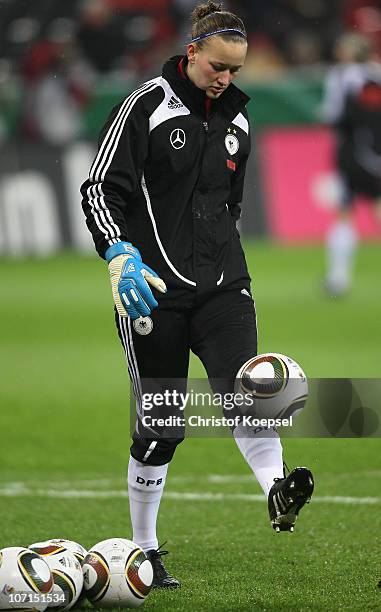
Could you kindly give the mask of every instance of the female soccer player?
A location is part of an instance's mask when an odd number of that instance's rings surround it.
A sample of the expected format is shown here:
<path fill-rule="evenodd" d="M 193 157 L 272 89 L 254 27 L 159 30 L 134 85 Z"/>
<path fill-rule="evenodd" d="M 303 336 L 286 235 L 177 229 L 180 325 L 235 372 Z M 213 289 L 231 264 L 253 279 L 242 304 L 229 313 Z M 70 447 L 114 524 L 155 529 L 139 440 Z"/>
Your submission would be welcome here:
<path fill-rule="evenodd" d="M 128 471 L 129 502 L 134 541 L 146 551 L 154 567 L 154 586 L 178 588 L 179 583 L 164 567 L 156 535 L 156 521 L 169 463 L 183 435 L 170 436 L 164 427 L 150 425 L 143 421 L 143 395 L 146 391 L 185 390 L 190 350 L 200 357 L 215 390 L 232 393 L 236 374 L 241 365 L 257 353 L 256 313 L 250 290 L 250 279 L 236 226 L 239 217 L 246 163 L 250 150 L 249 122 L 246 107 L 249 98 L 231 83 L 244 65 L 248 39 L 241 19 L 212 2 L 196 6 L 192 14 L 192 32 L 185 56 L 171 57 L 164 66 L 162 75 L 145 83 L 114 109 L 101 134 L 99 150 L 82 190 L 84 212 L 98 252 L 108 262 L 116 311 L 116 324 L 126 355 L 137 404 L 137 416 Z M 268 428 L 246 434 L 239 425 L 233 430 L 237 445 L 268 497 L 270 519 L 275 530 L 292 530 L 298 513 L 312 494 L 313 480 L 309 469 L 297 468 L 284 478 L 281 444 L 277 432 Z M 166 404 L 169 415 L 174 407 Z"/>

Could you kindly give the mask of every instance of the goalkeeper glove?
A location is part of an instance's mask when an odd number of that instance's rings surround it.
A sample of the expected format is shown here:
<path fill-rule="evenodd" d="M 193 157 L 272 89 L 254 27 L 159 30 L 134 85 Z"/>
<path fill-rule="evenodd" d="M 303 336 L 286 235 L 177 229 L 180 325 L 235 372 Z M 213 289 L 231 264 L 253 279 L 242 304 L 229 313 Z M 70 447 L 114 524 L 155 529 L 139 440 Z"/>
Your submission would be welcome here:
<path fill-rule="evenodd" d="M 129 316 L 132 320 L 150 315 L 152 310 L 158 306 L 150 288 L 149 284 L 163 294 L 166 292 L 166 285 L 151 268 L 143 263 L 139 251 L 128 242 L 119 242 L 109 247 L 106 252 L 105 256 L 109 269 L 114 301 L 118 312 L 120 316 L 125 317 Z"/>

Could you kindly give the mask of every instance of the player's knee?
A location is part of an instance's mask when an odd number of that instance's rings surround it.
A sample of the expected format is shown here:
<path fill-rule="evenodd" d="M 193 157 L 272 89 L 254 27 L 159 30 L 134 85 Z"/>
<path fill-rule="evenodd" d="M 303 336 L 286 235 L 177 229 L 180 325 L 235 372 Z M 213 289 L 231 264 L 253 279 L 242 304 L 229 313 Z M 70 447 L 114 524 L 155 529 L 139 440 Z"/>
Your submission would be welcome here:
<path fill-rule="evenodd" d="M 184 440 L 184 436 L 178 436 L 180 437 L 164 439 L 149 440 L 138 438 L 134 439 L 131 448 L 131 454 L 136 460 L 148 465 L 165 465 L 171 461 L 178 445 Z"/>

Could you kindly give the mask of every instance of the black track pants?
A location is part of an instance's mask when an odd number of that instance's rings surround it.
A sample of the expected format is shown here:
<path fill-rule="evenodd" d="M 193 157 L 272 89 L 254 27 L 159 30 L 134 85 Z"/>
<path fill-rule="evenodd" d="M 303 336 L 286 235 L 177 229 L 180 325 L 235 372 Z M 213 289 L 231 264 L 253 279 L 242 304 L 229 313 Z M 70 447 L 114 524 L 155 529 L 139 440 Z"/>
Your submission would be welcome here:
<path fill-rule="evenodd" d="M 175 310 L 155 309 L 152 314 L 153 330 L 149 335 L 140 335 L 134 330 L 130 319 L 125 319 L 116 314 L 116 322 L 119 335 L 125 351 L 136 400 L 137 421 L 130 453 L 136 460 L 153 465 L 163 465 L 171 460 L 177 446 L 183 439 L 183 435 L 173 438 L 165 438 L 165 429 L 153 432 L 143 426 L 138 416 L 142 414 L 139 408 L 143 392 L 162 392 L 163 388 L 170 389 L 175 388 L 180 392 L 185 392 L 189 361 L 190 350 L 200 358 L 210 379 L 215 393 L 229 393 L 233 391 L 235 376 L 243 363 L 257 354 L 257 334 L 255 305 L 247 289 L 226 289 L 215 293 L 207 299 L 200 300 L 191 308 Z"/>

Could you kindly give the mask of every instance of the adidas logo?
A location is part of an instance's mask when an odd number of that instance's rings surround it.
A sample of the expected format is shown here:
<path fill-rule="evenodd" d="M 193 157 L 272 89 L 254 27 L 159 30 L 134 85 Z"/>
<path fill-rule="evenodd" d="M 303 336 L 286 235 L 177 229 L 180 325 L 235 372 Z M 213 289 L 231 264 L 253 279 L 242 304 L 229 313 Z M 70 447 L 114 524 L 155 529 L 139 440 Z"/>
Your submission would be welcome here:
<path fill-rule="evenodd" d="M 176 109 L 181 108 L 184 106 L 180 101 L 173 96 L 172 95 L 168 103 L 168 108 L 172 110 Z"/>
<path fill-rule="evenodd" d="M 244 288 L 244 289 L 241 290 L 241 294 L 245 295 L 251 298 L 251 296 L 248 290 Z"/>

